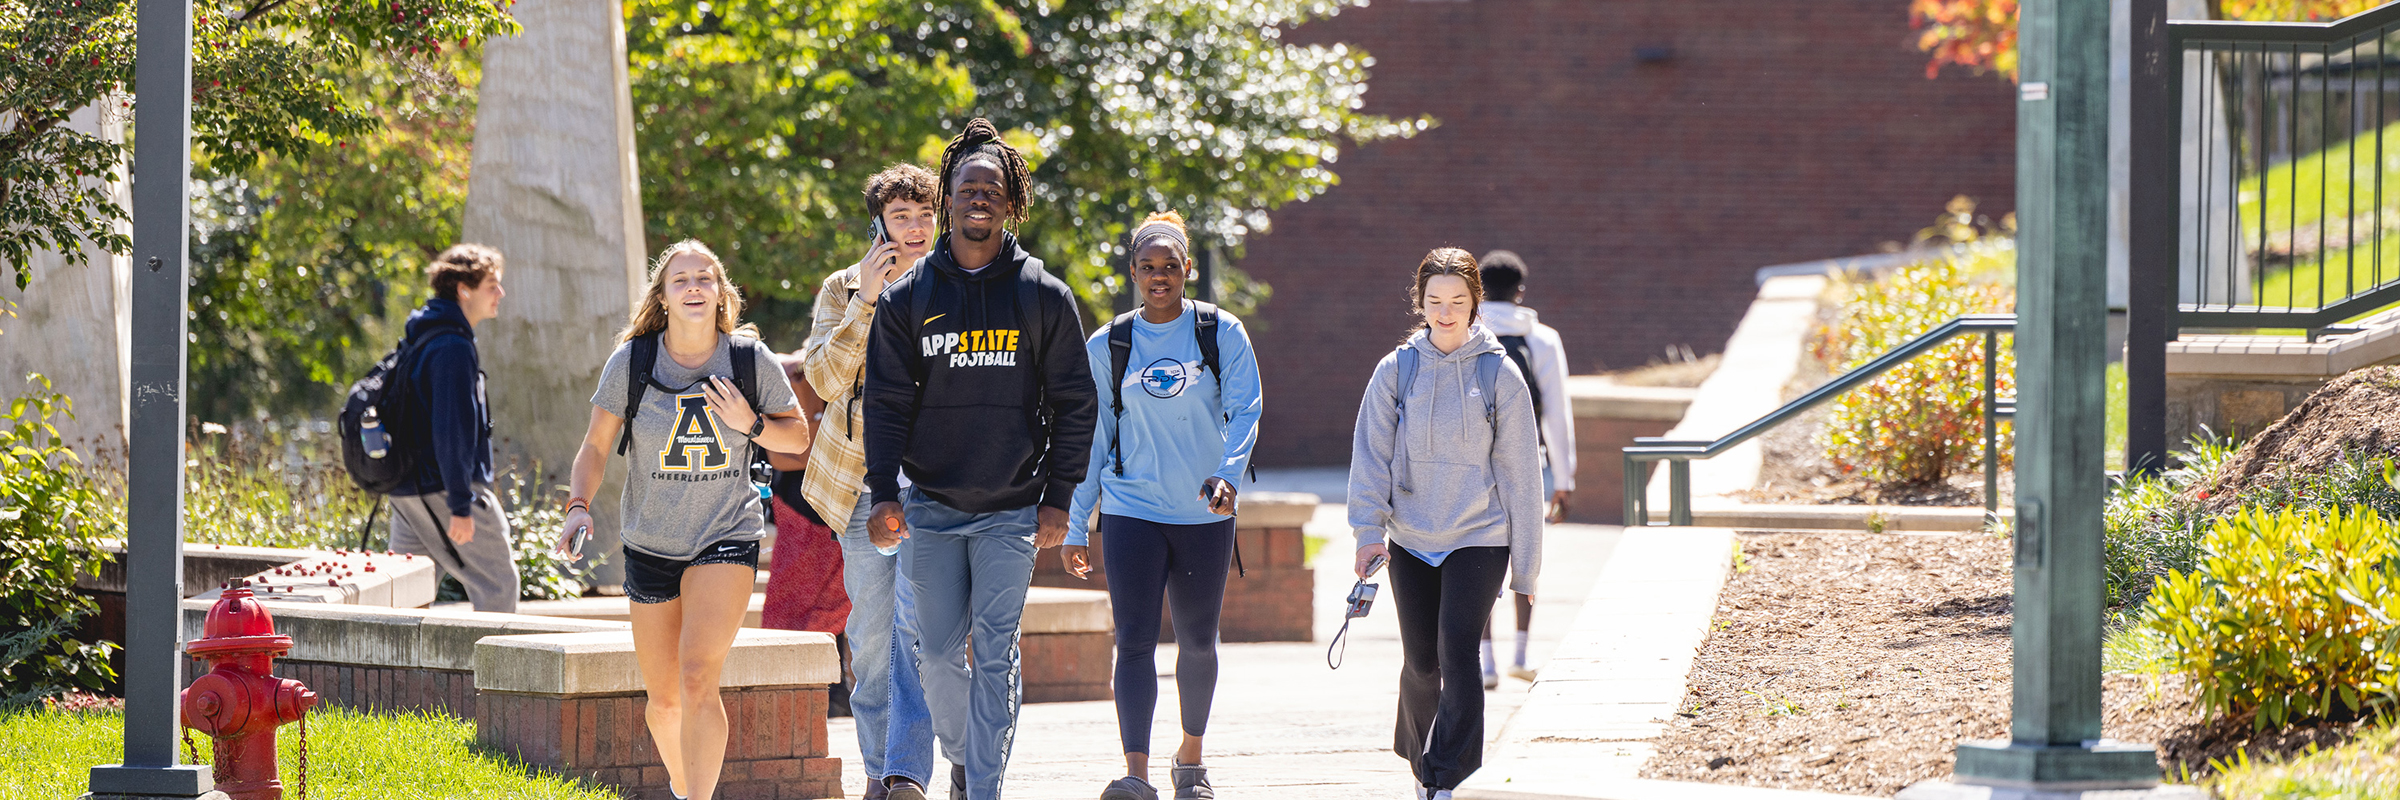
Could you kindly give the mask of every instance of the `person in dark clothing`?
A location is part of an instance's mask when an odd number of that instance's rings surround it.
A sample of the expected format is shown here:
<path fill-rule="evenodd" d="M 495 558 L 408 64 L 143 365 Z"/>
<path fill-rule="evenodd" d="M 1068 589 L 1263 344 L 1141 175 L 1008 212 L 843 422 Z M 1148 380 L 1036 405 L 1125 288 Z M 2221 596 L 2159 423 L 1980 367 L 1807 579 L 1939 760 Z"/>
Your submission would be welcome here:
<path fill-rule="evenodd" d="M 407 439 L 395 445 L 417 448 L 418 474 L 388 497 L 391 509 L 390 550 L 427 556 L 464 586 L 475 610 L 514 613 L 521 589 L 507 520 L 493 488 L 491 427 L 473 325 L 495 317 L 505 292 L 502 283 L 503 257 L 496 249 L 476 244 L 461 244 L 444 251 L 427 270 L 435 296 L 409 317 L 405 333 L 410 340 L 425 342 L 412 364 L 404 365 L 415 408 L 422 410 L 422 427 L 395 429 Z"/>
<path fill-rule="evenodd" d="M 1029 180 L 1024 161 L 987 120 L 975 119 L 947 146 L 940 173 L 944 238 L 916 268 L 886 287 L 870 332 L 864 382 L 865 482 L 873 502 L 868 525 L 877 546 L 900 545 L 917 604 L 922 672 L 955 667 L 973 642 L 967 698 L 934 696 L 946 682 L 924 678 L 935 716 L 966 714 L 965 795 L 972 800 L 998 800 L 1022 696 L 1018 670 L 1018 630 L 1037 552 L 1064 541 L 1072 494 L 1086 473 L 1099 402 L 1084 352 L 1081 320 L 1069 289 L 1021 247 L 1005 223 L 1023 221 Z M 891 786 L 893 800 L 922 798 L 921 786 Z M 904 496 L 898 480 L 903 467 L 913 482 Z"/>

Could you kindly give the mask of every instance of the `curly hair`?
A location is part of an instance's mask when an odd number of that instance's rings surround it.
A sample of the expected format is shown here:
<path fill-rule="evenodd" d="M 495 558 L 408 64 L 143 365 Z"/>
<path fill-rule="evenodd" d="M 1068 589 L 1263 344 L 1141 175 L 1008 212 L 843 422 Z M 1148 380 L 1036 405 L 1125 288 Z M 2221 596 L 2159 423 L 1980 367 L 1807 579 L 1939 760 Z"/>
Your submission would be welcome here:
<path fill-rule="evenodd" d="M 446 300 L 456 301 L 459 286 L 477 290 L 488 277 L 504 271 L 503 255 L 496 249 L 482 244 L 462 243 L 451 247 L 441 252 L 426 269 L 432 288 L 437 296 Z"/>
<path fill-rule="evenodd" d="M 1029 204 L 1030 170 L 1022 154 L 1003 140 L 998 130 L 987 118 L 975 118 L 944 148 L 939 175 L 941 191 L 938 215 L 943 230 L 949 229 L 950 197 L 958 171 L 965 162 L 978 158 L 992 158 L 1003 174 L 1005 190 L 1011 206 L 1007 221 L 1021 225 L 1026 219 Z"/>
<path fill-rule="evenodd" d="M 930 205 L 936 204 L 944 194 L 934 175 L 920 166 L 909 163 L 900 163 L 889 166 L 869 178 L 864 186 L 864 198 L 869 216 L 880 216 L 890 203 L 900 201 L 913 202 Z"/>

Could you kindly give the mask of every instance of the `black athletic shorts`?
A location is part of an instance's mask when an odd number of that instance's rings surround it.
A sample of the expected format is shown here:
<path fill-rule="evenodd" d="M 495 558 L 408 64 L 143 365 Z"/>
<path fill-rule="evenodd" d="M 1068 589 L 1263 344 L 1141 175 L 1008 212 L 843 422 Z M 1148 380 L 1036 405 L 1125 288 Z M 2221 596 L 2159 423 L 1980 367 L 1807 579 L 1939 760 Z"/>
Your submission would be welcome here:
<path fill-rule="evenodd" d="M 627 548 L 622 551 L 626 559 L 624 587 L 629 600 L 634 603 L 655 604 L 676 600 L 680 595 L 680 582 L 684 572 L 690 567 L 711 564 L 738 564 L 756 569 L 761 549 L 758 540 L 743 541 L 720 541 L 706 547 L 694 558 L 686 560 L 660 558 Z"/>

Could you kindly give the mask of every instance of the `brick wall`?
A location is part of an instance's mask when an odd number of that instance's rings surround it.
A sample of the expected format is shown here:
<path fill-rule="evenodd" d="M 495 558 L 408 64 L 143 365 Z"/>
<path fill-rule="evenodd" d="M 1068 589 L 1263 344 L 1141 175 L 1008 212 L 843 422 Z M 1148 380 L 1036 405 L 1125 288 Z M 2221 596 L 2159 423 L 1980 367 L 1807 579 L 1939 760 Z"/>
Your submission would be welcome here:
<path fill-rule="evenodd" d="M 1410 140 L 1379 143 L 1341 154 L 1339 187 L 1313 201 L 1288 205 L 1273 215 L 1273 233 L 1254 237 L 1241 266 L 1276 289 L 1253 329 L 1270 403 L 1258 452 L 1262 466 L 1344 464 L 1358 399 L 1374 363 L 1409 327 L 1404 298 L 1409 273 L 1428 248 L 1453 244 L 1478 254 L 1502 246 L 1524 255 L 1532 270 L 1527 300 L 1564 336 L 1575 373 L 1641 365 L 1671 343 L 1718 351 L 1756 290 L 1751 273 L 1760 266 L 1863 253 L 1924 228 L 1952 195 L 1970 194 L 1996 217 L 2013 206 L 2014 106 L 2008 83 L 1959 73 L 1927 81 L 1901 0 L 1476 0 L 1469 2 L 1380 2 L 1297 30 L 1293 41 L 1362 45 L 1375 58 L 1365 111 L 1396 116 L 1432 115 L 1440 125 Z M 1671 48 L 1664 61 L 1639 62 L 1635 50 Z"/>
<path fill-rule="evenodd" d="M 646 701 L 642 694 L 564 696 L 487 691 L 478 695 L 474 711 L 479 743 L 533 766 L 619 788 L 635 800 L 665 800 L 671 796 L 667 773 L 651 739 L 644 716 Z M 730 726 L 719 796 L 733 800 L 795 800 L 842 797 L 839 759 L 829 757 L 826 717 L 827 692 L 824 686 L 731 687 L 721 690 Z"/>
<path fill-rule="evenodd" d="M 1568 520 L 1572 522 L 1616 525 L 1624 522 L 1624 447 L 1632 445 L 1635 438 L 1661 436 L 1674 426 L 1673 422 L 1579 417 L 1575 419 L 1577 449 L 1576 490 L 1570 499 Z"/>

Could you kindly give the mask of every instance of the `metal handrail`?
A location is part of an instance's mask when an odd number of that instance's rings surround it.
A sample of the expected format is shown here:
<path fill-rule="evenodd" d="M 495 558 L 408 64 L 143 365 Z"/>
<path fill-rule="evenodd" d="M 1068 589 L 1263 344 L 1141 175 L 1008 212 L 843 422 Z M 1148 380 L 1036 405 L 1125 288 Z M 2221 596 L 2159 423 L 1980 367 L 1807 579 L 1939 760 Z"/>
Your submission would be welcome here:
<path fill-rule="evenodd" d="M 2265 70 L 2271 57 L 2288 53 L 2292 93 L 2290 131 L 2262 130 L 2268 139 L 2283 135 L 2294 159 L 2301 157 L 2300 94 L 2308 88 L 2299 75 L 2312 72 L 2318 75 L 2317 92 L 2325 94 L 2315 115 L 2327 125 L 2367 113 L 2362 105 L 2341 111 L 2330 97 L 2343 93 L 2351 104 L 2362 103 L 2357 71 L 2362 61 L 2343 65 L 2349 84 L 2345 92 L 2334 74 L 2336 52 L 2356 53 L 2370 43 L 2374 43 L 2374 118 L 2385 118 L 2386 68 L 2400 49 L 2388 52 L 2384 40 L 2400 29 L 2400 3 L 2387 3 L 2341 19 L 2324 22 L 2253 22 L 2206 20 L 2170 20 L 2165 25 L 2166 80 L 2174 103 L 2173 124 L 2161 129 L 2167 140 L 2137 142 L 2136 147 L 2175 148 L 2192 120 L 2183 113 L 2185 54 L 2192 51 L 2231 53 L 2238 68 L 2245 51 Z M 2195 282 L 2202 286 L 2180 285 L 2177 290 L 2188 300 L 2172 303 L 2167 337 L 2180 328 L 2303 328 L 2313 337 L 2320 329 L 2367 314 L 2400 300 L 2400 278 L 2387 279 L 2377 267 L 2374 282 L 2361 291 L 2352 285 L 2358 255 L 2350 253 L 2339 266 L 2339 282 L 2348 293 L 2341 297 L 2328 297 L 2328 261 L 2322 251 L 2327 237 L 2320 231 L 2315 305 L 2311 306 L 2277 305 L 2268 297 L 2241 298 L 2230 277 L 2225 298 L 2213 299 L 2206 296 L 2215 279 L 2208 270 L 2212 251 L 2210 214 L 2216 191 L 2225 190 L 2229 208 L 2238 209 L 2242 203 L 2232 198 L 2232 188 L 2211 185 L 2211 156 L 2203 143 L 2199 175 L 2183 175 L 2179 180 L 2199 180 L 2200 221 L 2182 220 L 2181 226 L 2198 226 L 2198 265 L 2179 265 L 2167 278 L 2180 284 Z M 2234 143 L 2221 177 L 2237 184 L 2245 158 L 2254 158 L 2263 179 L 2270 155 L 2246 155 L 2238 143 Z M 2258 245 L 2264 253 L 2268 210 L 2262 187 L 2258 208 Z M 2204 116 L 2219 101 L 2231 108 L 2235 98 L 2214 96 L 2208 88 L 2197 97 Z M 2233 219 L 2218 221 L 2233 239 L 2240 239 L 2245 223 L 2237 209 Z M 2262 292 L 2267 266 L 2261 254 L 2250 291 Z M 2318 199 L 2322 220 L 2334 193 L 2326 188 Z M 2343 200 L 2342 216 L 2355 217 L 2355 200 Z M 2343 237 L 2355 244 L 2354 223 L 2344 223 Z M 2295 282 L 2300 278 L 2298 258 L 2286 267 Z M 2318 146 L 2328 146 L 2330 131 L 2318 131 Z M 2354 173 L 2365 156 L 2355 154 L 2348 169 Z M 2300 203 L 2295 172 L 2293 194 L 2285 203 Z M 2373 223 L 2373 242 L 2384 237 L 2380 223 Z M 2361 134 L 2354 121 L 2346 130 L 2354 138 Z M 2320 59 L 2312 66 L 2302 65 L 2304 55 Z M 2262 99 L 2240 101 L 2261 103 L 2267 109 L 2274 101 Z M 2382 160 L 2380 145 L 2370 158 Z M 2379 250 L 2368 260 L 2381 261 Z M 2239 87 L 2214 89 L 2220 94 Z M 2380 172 L 2376 187 L 2380 199 Z"/>
<path fill-rule="evenodd" d="M 1911 359 L 1960 336 L 1979 333 L 1984 336 L 1983 398 L 1987 421 L 2013 417 L 2015 409 L 2013 398 L 2005 402 L 1996 395 L 1997 335 L 2013 331 L 2016 319 L 2014 314 L 1979 314 L 1957 317 L 1812 390 L 1755 421 L 1714 440 L 1675 440 L 1658 437 L 1637 437 L 1634 445 L 1623 448 L 1627 526 L 1649 525 L 1647 490 L 1649 470 L 1637 466 L 1643 462 L 1667 461 L 1669 469 L 1669 525 L 1691 526 L 1689 461 L 1717 456 L 1820 404 L 1854 388 Z M 1984 425 L 1985 505 L 1987 515 L 1996 514 L 1998 473 L 1996 424 Z"/>

